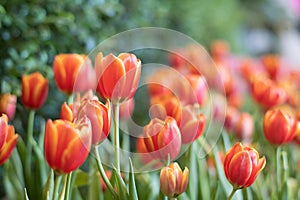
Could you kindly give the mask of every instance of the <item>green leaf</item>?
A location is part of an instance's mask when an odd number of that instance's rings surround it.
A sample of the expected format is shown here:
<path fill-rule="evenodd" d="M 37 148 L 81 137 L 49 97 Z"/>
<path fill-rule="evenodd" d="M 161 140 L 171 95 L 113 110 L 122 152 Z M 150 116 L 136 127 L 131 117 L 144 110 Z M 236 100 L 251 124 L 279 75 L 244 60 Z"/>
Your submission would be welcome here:
<path fill-rule="evenodd" d="M 45 199 L 49 200 L 53 198 L 54 184 L 54 173 L 52 169 L 51 169 L 47 180 L 45 185 L 43 189 L 43 199 Z"/>
<path fill-rule="evenodd" d="M 130 167 L 129 180 L 129 196 L 130 200 L 138 200 L 138 198 L 135 182 L 134 171 L 131 159 L 129 158 Z"/>
<path fill-rule="evenodd" d="M 113 174 L 111 175 L 115 178 L 115 182 L 117 186 L 118 192 L 120 199 L 124 200 L 129 199 L 129 194 L 125 183 L 123 179 L 120 174 L 118 174 L 117 170 L 114 166 L 113 170 Z"/>
<path fill-rule="evenodd" d="M 88 185 L 89 183 L 89 174 L 79 169 L 78 171 L 77 169 L 77 174 L 74 184 L 75 187 L 79 187 Z M 91 178 L 95 175 L 94 172 L 92 176 L 91 174 Z"/>
<path fill-rule="evenodd" d="M 25 200 L 29 200 L 27 193 L 27 191 L 25 187 L 24 190 L 24 198 Z"/>

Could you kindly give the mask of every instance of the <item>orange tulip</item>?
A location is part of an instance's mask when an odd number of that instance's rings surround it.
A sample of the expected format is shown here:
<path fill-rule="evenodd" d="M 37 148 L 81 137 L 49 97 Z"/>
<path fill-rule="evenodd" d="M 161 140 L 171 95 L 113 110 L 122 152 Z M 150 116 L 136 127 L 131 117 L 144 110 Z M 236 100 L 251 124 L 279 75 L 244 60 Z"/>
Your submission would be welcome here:
<path fill-rule="evenodd" d="M 8 125 L 8 119 L 7 115 L 3 114 L 0 118 L 0 165 L 2 165 L 10 156 L 16 145 L 18 139 L 18 135 L 16 134 L 15 133 L 14 127 L 10 125 Z"/>
<path fill-rule="evenodd" d="M 78 168 L 86 159 L 89 153 L 91 146 L 91 129 L 89 120 L 87 118 L 83 118 L 79 120 L 75 120 L 75 123 L 63 120 L 55 120 L 53 123 L 52 120 L 48 120 L 46 125 L 44 143 L 44 147 L 45 157 L 48 165 L 58 173 L 68 173 Z"/>
<path fill-rule="evenodd" d="M 160 176 L 160 188 L 162 193 L 167 196 L 171 198 L 175 198 L 184 192 L 185 192 L 186 188 L 187 188 L 189 172 L 188 168 L 185 167 L 184 171 L 183 172 L 177 162 L 173 163 L 172 163 L 168 166 L 161 169 Z"/>
<path fill-rule="evenodd" d="M 29 75 L 23 75 L 22 78 L 22 96 L 21 96 L 23 104 L 27 107 L 31 109 L 39 109 L 44 103 L 45 102 L 48 95 L 48 80 L 42 76 L 43 75 L 38 72 L 36 72 Z"/>
<path fill-rule="evenodd" d="M 199 138 L 203 133 L 205 128 L 206 119 L 205 115 L 201 114 L 202 113 L 197 114 L 195 110 L 196 109 L 191 106 L 185 106 L 182 111 L 182 120 L 180 123 L 180 129 L 182 141 L 183 144 L 187 144 L 192 142 Z"/>
<path fill-rule="evenodd" d="M 265 113 L 263 122 L 264 132 L 266 138 L 270 143 L 279 145 L 290 142 L 294 139 L 295 135 L 300 131 L 300 122 L 296 120 L 292 114 L 286 110 L 280 109 L 271 109 L 273 110 L 269 110 Z"/>
<path fill-rule="evenodd" d="M 155 118 L 151 120 L 149 124 L 144 127 L 144 143 L 148 152 L 149 153 L 156 159 L 158 159 L 167 160 L 168 156 L 168 154 L 170 155 L 170 159 L 172 160 L 176 158 L 180 151 L 181 145 L 181 137 L 179 129 L 176 122 L 174 118 L 167 116 L 164 122 L 159 119 Z"/>
<path fill-rule="evenodd" d="M 55 57 L 53 65 L 54 75 L 55 81 L 59 89 L 63 92 L 67 94 L 71 94 L 74 92 L 81 92 L 86 91 L 90 89 L 95 89 L 96 77 L 91 62 L 87 56 L 82 54 L 60 54 Z"/>
<path fill-rule="evenodd" d="M 89 119 L 91 123 L 92 129 L 92 143 L 93 145 L 98 144 L 105 140 L 107 137 L 109 133 L 111 124 L 111 109 L 109 101 L 107 101 L 105 105 L 99 101 L 97 100 L 89 100 L 87 99 L 82 102 L 78 110 L 77 115 L 78 118 L 83 118 L 81 117 L 87 116 Z"/>
<path fill-rule="evenodd" d="M 193 104 L 198 103 L 199 105 L 203 105 L 205 101 L 207 92 L 205 76 L 194 74 L 189 74 L 185 76 L 185 77 L 187 81 L 186 83 L 184 82 L 177 82 L 177 84 L 175 90 L 178 90 L 181 101 L 186 105 L 187 104 Z"/>
<path fill-rule="evenodd" d="M 253 97 L 255 101 L 264 106 L 268 108 L 274 106 L 279 105 L 285 102 L 287 97 L 287 95 L 284 89 L 278 86 L 271 80 L 265 77 L 259 77 L 253 79 L 251 85 L 251 92 Z"/>
<path fill-rule="evenodd" d="M 98 80 L 97 91 L 102 97 L 106 99 L 110 99 L 114 102 L 120 102 L 132 98 L 136 91 L 139 82 L 141 71 L 141 62 L 134 54 L 126 53 L 121 53 L 117 57 L 112 54 L 106 55 L 108 56 L 103 57 L 102 53 L 99 53 L 96 58 L 95 64 L 96 66 L 96 73 Z"/>
<path fill-rule="evenodd" d="M 270 55 L 264 55 L 261 59 L 262 64 L 264 68 L 269 75 L 270 78 L 274 80 L 276 80 L 277 77 L 279 73 L 281 61 L 279 56 L 268 54 Z"/>
<path fill-rule="evenodd" d="M 5 114 L 8 116 L 9 120 L 12 120 L 14 116 L 16 110 L 16 106 L 17 98 L 16 96 L 8 93 L 1 95 L 0 96 L 0 114 L 4 113 Z"/>
<path fill-rule="evenodd" d="M 164 94 L 166 95 L 161 95 L 152 97 L 150 100 L 151 107 L 150 108 L 150 112 L 151 118 L 158 118 L 162 120 L 164 120 L 166 116 L 170 116 L 174 118 L 178 124 L 180 123 L 182 110 L 181 109 L 181 105 L 179 100 L 176 96 L 172 95 Z"/>
<path fill-rule="evenodd" d="M 265 166 L 266 162 L 265 157 L 259 158 L 259 154 L 254 148 L 242 146 L 241 143 L 237 143 L 226 153 L 224 161 L 224 168 L 225 174 L 228 180 L 233 186 L 236 190 L 237 189 L 248 187 L 254 182 L 256 178 L 259 173 Z"/>

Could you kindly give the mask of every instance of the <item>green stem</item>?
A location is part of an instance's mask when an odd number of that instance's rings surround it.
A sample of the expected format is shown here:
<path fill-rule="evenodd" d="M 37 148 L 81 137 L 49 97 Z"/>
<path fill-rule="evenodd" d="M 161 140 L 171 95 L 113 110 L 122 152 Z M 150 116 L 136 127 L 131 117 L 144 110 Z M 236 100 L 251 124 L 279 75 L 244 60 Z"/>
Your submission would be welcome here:
<path fill-rule="evenodd" d="M 277 192 L 277 196 L 280 197 L 281 191 L 281 176 L 282 178 L 281 173 L 281 146 L 278 146 L 276 149 L 275 159 L 276 161 L 276 184 Z"/>
<path fill-rule="evenodd" d="M 232 191 L 228 197 L 227 200 L 231 200 L 237 190 L 236 188 L 233 188 Z"/>
<path fill-rule="evenodd" d="M 61 183 L 62 176 L 61 175 L 57 175 L 55 178 L 54 187 L 53 196 L 53 200 L 56 200 L 59 192 L 59 188 Z"/>
<path fill-rule="evenodd" d="M 64 178 L 64 183 L 63 188 L 60 194 L 59 199 L 60 200 L 65 200 L 65 196 L 67 184 L 68 175 L 65 175 Z"/>
<path fill-rule="evenodd" d="M 32 153 L 32 140 L 34 140 L 33 137 L 33 130 L 35 114 L 35 110 L 30 110 L 29 113 L 28 121 L 27 134 L 27 139 L 26 154 L 25 173 L 27 189 L 30 190 L 31 190 L 31 184 L 32 176 L 31 171 Z"/>
<path fill-rule="evenodd" d="M 67 180 L 65 194 L 65 200 L 69 200 L 70 193 L 71 183 L 72 176 L 73 172 L 70 172 L 67 176 Z"/>
<path fill-rule="evenodd" d="M 115 152 L 114 150 L 115 156 L 114 154 L 116 167 L 118 174 L 120 174 L 120 156 L 119 151 L 120 147 L 119 134 L 119 102 L 117 102 L 113 104 L 113 110 L 114 128 L 114 144 Z"/>
<path fill-rule="evenodd" d="M 118 196 L 111 184 L 107 176 L 106 175 L 106 174 L 101 162 L 99 153 L 97 149 L 97 146 L 93 146 L 94 152 L 96 157 L 96 161 L 98 170 L 100 173 L 100 174 L 106 185 L 116 200 L 118 197 Z"/>
<path fill-rule="evenodd" d="M 73 104 L 73 95 L 71 93 L 70 95 L 68 95 L 67 99 L 67 103 L 69 106 L 72 102 Z"/>

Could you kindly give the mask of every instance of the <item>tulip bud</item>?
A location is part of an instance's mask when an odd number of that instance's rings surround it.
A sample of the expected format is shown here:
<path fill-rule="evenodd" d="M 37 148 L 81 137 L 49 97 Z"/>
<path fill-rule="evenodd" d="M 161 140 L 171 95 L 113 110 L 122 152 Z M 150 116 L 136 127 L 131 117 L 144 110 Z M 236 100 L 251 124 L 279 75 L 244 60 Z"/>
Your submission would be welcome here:
<path fill-rule="evenodd" d="M 15 130 L 13 126 L 9 125 L 8 124 L 8 119 L 7 115 L 3 114 L 2 115 L 0 118 L 0 165 L 2 165 L 10 156 L 16 145 L 18 139 L 18 135 L 16 133 L 15 135 Z"/>
<path fill-rule="evenodd" d="M 39 109 L 44 103 L 45 102 L 48 95 L 48 80 L 42 76 L 43 75 L 38 72 L 36 72 L 29 75 L 23 75 L 22 78 L 22 96 L 21 96 L 23 104 L 27 107 L 31 109 Z"/>
<path fill-rule="evenodd" d="M 286 110 L 280 109 L 271 109 L 273 110 L 269 110 L 265 113 L 263 122 L 264 132 L 266 138 L 270 143 L 279 145 L 290 142 L 294 139 L 295 135 L 300 131 L 300 122 L 299 122 L 295 119 L 293 115 Z"/>
<path fill-rule="evenodd" d="M 8 116 L 9 120 L 12 120 L 14 116 L 16 109 L 17 96 L 13 95 L 6 93 L 7 94 L 0 95 L 0 114 L 6 114 Z"/>
<path fill-rule="evenodd" d="M 48 120 L 46 124 L 44 143 L 44 147 L 45 157 L 48 165 L 58 173 L 68 173 L 76 169 L 81 166 L 86 159 L 89 153 L 91 146 L 91 126 L 89 121 L 86 117 L 81 119 L 76 119 L 74 123 L 64 120 L 55 120 L 53 123 L 52 120 Z"/>
<path fill-rule="evenodd" d="M 108 56 L 103 57 L 102 53 L 99 53 L 96 57 L 95 65 L 97 78 L 98 82 L 97 88 L 97 92 L 104 98 L 109 99 L 113 102 L 121 102 L 125 100 L 133 97 L 136 91 L 139 82 L 141 70 L 141 62 L 134 54 L 126 53 L 121 53 L 117 57 L 112 54 L 106 55 Z"/>
<path fill-rule="evenodd" d="M 168 155 L 170 155 L 170 159 L 172 160 L 176 158 L 180 151 L 181 145 L 181 137 L 179 129 L 176 122 L 174 118 L 167 116 L 164 122 L 159 119 L 155 118 L 151 120 L 149 124 L 144 127 L 144 143 L 148 152 L 156 159 L 168 160 Z"/>
<path fill-rule="evenodd" d="M 265 167 L 266 162 L 265 157 L 259 158 L 259 154 L 254 148 L 242 146 L 240 143 L 237 143 L 226 153 L 224 161 L 224 169 L 226 177 L 231 184 L 232 184 L 235 189 L 245 188 L 250 186 L 255 180 L 260 171 Z"/>
<path fill-rule="evenodd" d="M 176 163 L 172 163 L 168 166 L 161 169 L 160 178 L 160 188 L 162 193 L 167 196 L 171 198 L 175 198 L 184 192 L 185 192 L 186 188 L 187 188 L 189 172 L 188 168 L 185 167 L 183 173 L 179 165 L 175 162 Z"/>

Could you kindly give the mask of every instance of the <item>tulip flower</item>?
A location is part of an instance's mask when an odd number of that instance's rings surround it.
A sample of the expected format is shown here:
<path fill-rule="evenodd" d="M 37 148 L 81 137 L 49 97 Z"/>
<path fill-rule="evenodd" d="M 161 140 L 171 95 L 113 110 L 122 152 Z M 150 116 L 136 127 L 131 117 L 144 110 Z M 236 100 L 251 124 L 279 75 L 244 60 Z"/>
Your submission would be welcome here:
<path fill-rule="evenodd" d="M 251 85 L 251 92 L 253 97 L 255 101 L 264 106 L 268 108 L 274 106 L 279 105 L 285 102 L 287 97 L 287 95 L 284 89 L 275 84 L 272 80 L 268 79 L 265 77 L 259 77 L 253 79 Z"/>
<path fill-rule="evenodd" d="M 16 110 L 16 106 L 17 98 L 16 96 L 8 93 L 5 94 L 1 95 L 0 96 L 0 114 L 5 114 L 7 115 L 9 120 L 12 120 L 14 116 Z"/>
<path fill-rule="evenodd" d="M 91 146 L 91 129 L 89 120 L 86 117 L 81 119 L 77 119 L 74 123 L 64 120 L 54 120 L 56 121 L 49 120 L 47 121 L 45 130 L 44 147 L 45 157 L 47 162 L 50 167 L 58 173 L 68 173 L 80 167 L 86 159 L 89 153 Z"/>
<path fill-rule="evenodd" d="M 39 109 L 44 103 L 45 102 L 48 95 L 48 80 L 42 76 L 43 75 L 38 72 L 36 72 L 29 75 L 23 75 L 22 78 L 22 94 L 21 98 L 24 105 L 29 108 L 32 109 Z"/>
<path fill-rule="evenodd" d="M 152 118 L 158 118 L 162 120 L 164 120 L 166 116 L 170 116 L 174 118 L 179 125 L 180 123 L 182 110 L 181 109 L 181 103 L 177 97 L 173 95 L 169 95 L 165 94 L 167 95 L 163 95 L 152 97 L 150 100 L 151 107 L 150 108 L 150 114 Z"/>
<path fill-rule="evenodd" d="M 235 135 L 239 138 L 244 139 L 245 141 L 250 139 L 253 133 L 254 129 L 254 121 L 251 115 L 245 112 L 244 112 L 242 113 L 241 113 L 238 119 L 238 120 L 235 125 L 234 130 L 233 130 Z"/>
<path fill-rule="evenodd" d="M 3 114 L 2 115 L 0 118 L 0 165 L 2 165 L 10 156 L 16 145 L 18 139 L 18 135 L 16 133 L 15 135 L 15 130 L 13 126 L 9 125 L 8 124 L 8 119 L 7 115 Z"/>
<path fill-rule="evenodd" d="M 272 80 L 276 80 L 276 79 L 278 76 L 280 68 L 281 62 L 280 58 L 279 56 L 268 54 L 270 55 L 264 55 L 261 59 L 262 64 L 264 68 L 269 75 L 269 76 Z"/>
<path fill-rule="evenodd" d="M 182 141 L 183 144 L 187 144 L 192 142 L 199 138 L 203 133 L 205 128 L 206 119 L 205 115 L 201 114 L 202 113 L 197 114 L 195 110 L 192 106 L 185 106 L 182 111 L 182 120 L 180 123 L 180 129 Z"/>
<path fill-rule="evenodd" d="M 117 102 L 121 102 L 125 100 L 133 97 L 136 91 L 139 82 L 141 71 L 141 62 L 134 54 L 126 53 L 121 53 L 117 57 L 112 54 L 110 54 L 104 57 L 102 53 L 99 53 L 96 57 L 95 65 L 97 78 L 98 81 L 97 90 L 101 97 L 112 100 L 113 103 Z"/>
<path fill-rule="evenodd" d="M 168 156 L 168 154 L 170 155 L 170 159 L 172 160 L 176 158 L 180 151 L 181 145 L 181 137 L 179 129 L 176 122 L 174 118 L 167 116 L 164 121 L 161 120 L 157 118 L 152 119 L 149 123 L 149 124 L 144 127 L 144 143 L 148 152 L 156 159 L 158 159 L 167 160 Z"/>
<path fill-rule="evenodd" d="M 80 54 L 59 54 L 54 58 L 53 68 L 55 81 L 59 89 L 63 92 L 69 95 L 75 92 L 81 92 L 86 91 L 90 89 L 95 89 L 96 84 L 96 77 L 91 62 L 86 55 Z"/>
<path fill-rule="evenodd" d="M 279 145 L 291 142 L 294 138 L 296 134 L 300 131 L 300 122 L 296 120 L 292 114 L 286 110 L 282 109 L 271 109 L 266 112 L 264 116 L 263 124 L 264 130 L 264 134 L 266 138 L 270 143 L 274 144 Z"/>
<path fill-rule="evenodd" d="M 185 192 L 186 188 L 187 188 L 189 172 L 188 168 L 185 167 L 184 171 L 182 171 L 179 165 L 175 162 L 161 169 L 160 176 L 160 188 L 162 193 L 170 198 L 175 198 L 184 192 Z"/>
<path fill-rule="evenodd" d="M 77 115 L 78 118 L 82 118 L 86 115 L 88 117 L 91 123 L 92 129 L 92 144 L 95 145 L 100 143 L 107 138 L 108 135 L 110 130 L 111 120 L 111 107 L 109 101 L 107 101 L 105 105 L 99 101 L 97 100 L 89 100 L 87 99 L 82 102 L 78 110 Z"/>
<path fill-rule="evenodd" d="M 259 154 L 255 149 L 250 147 L 244 146 L 243 147 L 241 143 L 237 143 L 226 153 L 224 161 L 224 169 L 226 177 L 231 184 L 232 184 L 234 189 L 239 189 L 249 187 L 255 180 L 260 171 L 265 167 L 266 162 L 265 157 L 259 158 Z"/>

